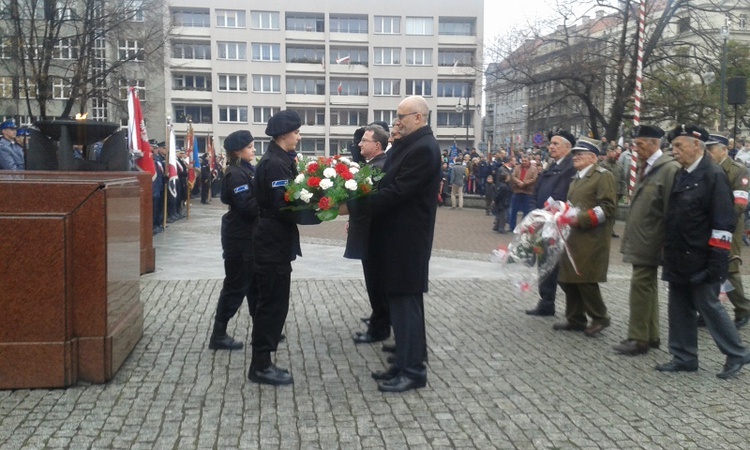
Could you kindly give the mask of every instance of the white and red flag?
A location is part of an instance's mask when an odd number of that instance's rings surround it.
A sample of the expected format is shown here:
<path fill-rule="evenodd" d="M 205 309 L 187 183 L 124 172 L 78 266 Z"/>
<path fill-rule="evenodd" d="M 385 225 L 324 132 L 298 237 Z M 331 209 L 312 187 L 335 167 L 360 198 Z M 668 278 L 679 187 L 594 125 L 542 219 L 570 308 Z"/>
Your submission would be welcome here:
<path fill-rule="evenodd" d="M 172 127 L 170 124 L 168 147 L 168 187 L 171 195 L 176 198 L 177 196 L 177 187 L 178 175 L 176 149 L 176 138 Z"/>
<path fill-rule="evenodd" d="M 149 172 L 152 176 L 153 181 L 156 176 L 156 168 L 148 137 L 139 99 L 135 88 L 131 86 L 128 90 L 128 147 L 131 152 L 137 155 L 142 155 L 135 162 L 138 169 L 145 172 Z"/>

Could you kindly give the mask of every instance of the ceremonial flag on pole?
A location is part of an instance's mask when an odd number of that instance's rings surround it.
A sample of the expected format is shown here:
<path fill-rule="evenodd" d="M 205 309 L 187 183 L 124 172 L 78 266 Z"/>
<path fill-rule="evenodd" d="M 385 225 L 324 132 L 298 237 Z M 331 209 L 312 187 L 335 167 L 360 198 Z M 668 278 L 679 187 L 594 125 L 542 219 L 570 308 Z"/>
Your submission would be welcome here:
<path fill-rule="evenodd" d="M 349 63 L 350 61 L 350 56 L 348 55 L 337 59 L 336 58 L 336 63 L 339 64 Z"/>
<path fill-rule="evenodd" d="M 641 102 L 642 96 L 642 75 L 644 52 L 645 26 L 646 12 L 646 0 L 640 0 L 639 4 L 638 29 L 638 43 L 636 67 L 636 80 L 634 98 L 634 115 L 633 124 L 635 128 L 640 125 Z M 636 156 L 631 150 L 631 159 L 629 169 L 628 199 L 632 199 L 635 190 L 637 165 Z"/>
<path fill-rule="evenodd" d="M 193 135 L 193 170 L 195 173 L 195 177 L 196 177 L 200 174 L 201 166 L 199 158 L 198 145 L 197 136 Z"/>
<path fill-rule="evenodd" d="M 156 169 L 142 113 L 140 102 L 135 87 L 128 87 L 128 96 L 127 100 L 128 110 L 128 147 L 131 152 L 136 155 L 142 155 L 134 162 L 139 170 L 150 173 L 153 181 L 156 176 Z"/>
<path fill-rule="evenodd" d="M 169 164 L 168 171 L 168 187 L 171 195 L 176 198 L 177 196 L 177 188 L 176 186 L 178 178 L 177 171 L 176 142 L 174 131 L 171 125 L 169 130 L 168 155 Z"/>
<path fill-rule="evenodd" d="M 207 139 L 206 150 L 208 154 L 208 158 L 209 166 L 213 174 L 216 164 L 216 157 L 213 145 L 213 138 L 210 134 Z"/>
<path fill-rule="evenodd" d="M 189 160 L 192 160 L 188 172 L 188 185 L 189 191 L 192 191 L 193 187 L 195 183 L 196 175 L 195 171 L 192 169 L 197 159 L 197 150 L 194 144 L 194 134 L 191 122 L 185 139 L 185 150 Z"/>
<path fill-rule="evenodd" d="M 342 82 L 340 82 L 337 88 L 338 94 L 340 95 L 342 94 L 343 86 Z"/>

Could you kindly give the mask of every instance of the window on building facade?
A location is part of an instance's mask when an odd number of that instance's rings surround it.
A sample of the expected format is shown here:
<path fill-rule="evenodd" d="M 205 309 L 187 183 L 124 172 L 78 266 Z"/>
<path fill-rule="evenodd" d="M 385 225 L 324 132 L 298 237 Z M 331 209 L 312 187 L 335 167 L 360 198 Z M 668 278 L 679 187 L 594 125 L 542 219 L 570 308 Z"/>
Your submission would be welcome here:
<path fill-rule="evenodd" d="M 194 123 L 205 123 L 209 124 L 212 123 L 212 106 L 184 105 L 174 105 L 174 115 L 173 115 L 175 123 L 187 123 L 189 117 Z"/>
<path fill-rule="evenodd" d="M 129 80 L 121 79 L 118 80 L 119 92 L 119 99 L 123 101 L 127 101 L 127 98 L 130 85 L 137 89 L 138 98 L 145 103 L 146 99 L 145 80 Z"/>
<path fill-rule="evenodd" d="M 52 57 L 55 59 L 68 60 L 78 59 L 78 47 L 75 39 L 71 38 L 60 38 L 55 44 Z"/>
<path fill-rule="evenodd" d="M 37 85 L 34 79 L 27 77 L 24 84 L 23 79 L 20 80 L 18 89 L 20 97 L 34 96 L 38 96 L 39 92 L 38 91 Z"/>
<path fill-rule="evenodd" d="M 0 59 L 10 59 L 14 57 L 16 52 L 15 53 L 15 48 L 12 44 L 11 39 L 3 36 L 0 40 Z"/>
<path fill-rule="evenodd" d="M 363 96 L 368 96 L 368 80 L 342 79 L 331 79 L 330 90 L 331 95 Z"/>
<path fill-rule="evenodd" d="M 91 100 L 91 115 L 90 120 L 108 121 L 108 116 L 107 103 L 105 99 L 97 97 L 93 97 Z"/>
<path fill-rule="evenodd" d="M 8 99 L 13 98 L 13 77 L 7 76 L 0 76 L 0 98 Z"/>
<path fill-rule="evenodd" d="M 217 9 L 215 12 L 217 21 L 216 26 L 222 28 L 246 28 L 246 12 L 243 10 L 225 10 Z"/>
<path fill-rule="evenodd" d="M 130 20 L 133 22 L 145 22 L 145 16 L 143 6 L 143 0 L 132 0 L 130 8 L 131 16 Z"/>
<path fill-rule="evenodd" d="M 210 28 L 210 13 L 208 9 L 202 10 L 180 9 L 174 9 L 172 12 L 172 25 L 180 27 L 185 27 Z"/>
<path fill-rule="evenodd" d="M 374 65 L 400 65 L 400 48 L 396 47 L 376 47 L 373 49 L 374 55 Z"/>
<path fill-rule="evenodd" d="M 406 95 L 418 95 L 426 97 L 432 97 L 431 89 L 432 85 L 432 80 L 426 79 L 406 79 Z"/>
<path fill-rule="evenodd" d="M 314 95 L 325 95 L 325 80 L 322 78 L 312 78 L 286 77 L 286 93 L 289 94 Z"/>
<path fill-rule="evenodd" d="M 286 63 L 298 63 L 321 64 L 325 58 L 325 47 L 300 46 L 288 45 L 286 47 Z"/>
<path fill-rule="evenodd" d="M 738 18 L 738 28 L 743 30 L 747 28 L 747 14 L 740 14 Z"/>
<path fill-rule="evenodd" d="M 400 26 L 401 18 L 397 16 L 375 16 L 374 18 L 375 34 L 401 34 Z"/>
<path fill-rule="evenodd" d="M 374 86 L 373 88 L 375 96 L 400 96 L 400 85 L 401 81 L 398 79 L 377 79 L 377 78 L 373 80 Z"/>
<path fill-rule="evenodd" d="M 678 19 L 678 32 L 681 33 L 686 33 L 690 32 L 691 28 L 691 26 L 690 17 L 682 17 Z"/>
<path fill-rule="evenodd" d="M 253 123 L 258 124 L 266 124 L 271 117 L 272 116 L 280 111 L 280 107 L 253 107 Z"/>
<path fill-rule="evenodd" d="M 135 40 L 126 39 L 122 39 L 118 41 L 118 56 L 120 61 L 143 61 L 143 48 L 139 41 Z"/>
<path fill-rule="evenodd" d="M 286 31 L 293 31 L 318 32 L 325 32 L 325 19 L 324 14 L 311 14 L 292 12 L 288 12 L 286 15 Z"/>
<path fill-rule="evenodd" d="M 330 32 L 350 33 L 357 34 L 368 34 L 368 20 L 366 15 L 344 15 L 330 14 Z"/>
<path fill-rule="evenodd" d="M 467 118 L 470 114 L 454 112 L 440 112 L 440 110 L 437 114 L 437 125 L 447 127 L 465 127 L 467 120 L 470 122 L 471 118 Z"/>
<path fill-rule="evenodd" d="M 390 125 L 393 124 L 397 117 L 397 112 L 394 110 L 374 110 L 374 121 L 383 121 Z"/>
<path fill-rule="evenodd" d="M 306 138 L 302 138 L 300 142 L 300 150 L 303 154 L 312 155 L 321 155 L 325 154 L 325 139 Z"/>
<path fill-rule="evenodd" d="M 472 18 L 445 18 L 441 17 L 439 20 L 439 35 L 476 36 L 475 26 L 476 20 Z"/>
<path fill-rule="evenodd" d="M 218 54 L 218 59 L 237 60 L 247 60 L 247 44 L 243 42 L 217 42 Z"/>
<path fill-rule="evenodd" d="M 248 123 L 248 107 L 244 106 L 219 106 L 219 122 L 228 123 Z"/>
<path fill-rule="evenodd" d="M 211 60 L 211 45 L 207 42 L 172 41 L 172 57 L 178 59 L 186 59 L 207 60 Z"/>
<path fill-rule="evenodd" d="M 268 43 L 252 43 L 252 61 L 261 61 L 280 62 L 280 44 Z"/>
<path fill-rule="evenodd" d="M 280 17 L 279 12 L 271 11 L 251 11 L 251 26 L 253 29 L 280 30 Z"/>
<path fill-rule="evenodd" d="M 253 142 L 255 150 L 256 150 L 256 155 L 262 155 L 267 151 L 270 141 L 266 139 L 262 139 L 256 138 Z"/>
<path fill-rule="evenodd" d="M 176 73 L 172 75 L 173 83 L 173 90 L 211 91 L 211 74 L 194 74 Z"/>
<path fill-rule="evenodd" d="M 331 109 L 331 126 L 362 126 L 367 125 L 367 110 L 353 109 Z"/>
<path fill-rule="evenodd" d="M 280 93 L 280 76 L 272 75 L 253 75 L 253 92 L 268 93 Z"/>
<path fill-rule="evenodd" d="M 438 66 L 444 67 L 449 66 L 469 67 L 473 65 L 474 53 L 472 50 L 458 50 L 438 49 Z"/>
<path fill-rule="evenodd" d="M 406 17 L 406 35 L 433 35 L 433 23 L 434 21 L 432 17 Z"/>
<path fill-rule="evenodd" d="M 224 92 L 247 92 L 247 75 L 233 74 L 219 74 L 218 76 L 219 86 L 218 90 Z"/>
<path fill-rule="evenodd" d="M 61 0 L 57 0 L 54 5 L 54 16 L 55 20 L 60 21 L 70 21 L 74 19 L 76 15 L 72 5 L 68 4 Z M 45 5 L 40 5 L 43 7 Z"/>
<path fill-rule="evenodd" d="M 411 65 L 432 66 L 432 49 L 426 48 L 406 48 L 406 64 Z"/>
<path fill-rule="evenodd" d="M 459 98 L 464 97 L 471 96 L 471 84 L 467 82 L 462 82 L 442 81 L 438 81 L 438 90 L 437 97 L 457 97 Z"/>
<path fill-rule="evenodd" d="M 325 108 L 304 108 L 302 109 L 294 109 L 299 115 L 301 119 L 301 123 L 308 126 L 321 126 L 325 125 Z"/>
<path fill-rule="evenodd" d="M 329 62 L 332 64 L 350 64 L 368 66 L 368 50 L 365 48 L 353 48 L 331 47 Z"/>

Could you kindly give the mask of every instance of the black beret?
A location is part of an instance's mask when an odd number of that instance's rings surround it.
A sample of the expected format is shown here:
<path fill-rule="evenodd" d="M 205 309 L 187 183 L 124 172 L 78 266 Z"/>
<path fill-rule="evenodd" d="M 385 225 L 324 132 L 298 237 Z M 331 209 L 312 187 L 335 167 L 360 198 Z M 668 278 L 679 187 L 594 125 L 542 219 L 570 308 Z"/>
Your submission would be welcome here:
<path fill-rule="evenodd" d="M 358 144 L 361 140 L 365 132 L 365 128 L 361 127 L 356 129 L 353 135 L 353 139 L 356 145 L 357 144 Z"/>
<path fill-rule="evenodd" d="M 166 146 L 166 141 L 161 141 L 163 142 L 159 142 L 156 144 L 157 148 L 165 148 Z"/>
<path fill-rule="evenodd" d="M 582 151 L 586 151 L 591 152 L 597 155 L 601 154 L 600 153 L 600 149 L 599 142 L 595 140 L 585 137 L 580 137 L 572 148 L 570 152 Z"/>
<path fill-rule="evenodd" d="M 549 132 L 547 136 L 548 140 L 551 141 L 552 137 L 557 136 L 561 137 L 569 142 L 570 142 L 571 146 L 575 145 L 576 143 L 576 138 L 569 132 L 565 130 L 561 129 L 560 130 L 554 131 Z"/>
<path fill-rule="evenodd" d="M 295 111 L 287 110 L 282 110 L 270 118 L 266 127 L 265 134 L 274 138 L 301 128 L 301 120 L 299 116 Z"/>
<path fill-rule="evenodd" d="M 384 121 L 376 121 L 370 124 L 371 125 L 377 125 L 381 126 L 388 134 L 390 132 L 388 124 Z"/>
<path fill-rule="evenodd" d="M 729 139 L 726 137 L 722 135 L 714 134 L 709 134 L 709 140 L 705 143 L 708 145 L 713 145 L 720 144 L 726 146 L 730 145 L 729 144 Z"/>
<path fill-rule="evenodd" d="M 250 131 L 246 130 L 239 130 L 229 134 L 225 139 L 223 145 L 224 149 L 231 152 L 237 151 L 241 150 L 249 145 L 254 139 Z"/>
<path fill-rule="evenodd" d="M 648 138 L 655 138 L 659 139 L 663 137 L 665 133 L 662 129 L 657 126 L 643 125 L 639 125 L 634 128 L 632 135 L 633 138 L 639 138 L 637 137 Z"/>
<path fill-rule="evenodd" d="M 678 126 L 671 131 L 668 136 L 668 140 L 670 143 L 674 139 L 681 136 L 687 136 L 695 138 L 700 140 L 704 142 L 708 141 L 709 137 L 709 133 L 703 128 L 699 126 L 693 125 L 683 125 Z"/>

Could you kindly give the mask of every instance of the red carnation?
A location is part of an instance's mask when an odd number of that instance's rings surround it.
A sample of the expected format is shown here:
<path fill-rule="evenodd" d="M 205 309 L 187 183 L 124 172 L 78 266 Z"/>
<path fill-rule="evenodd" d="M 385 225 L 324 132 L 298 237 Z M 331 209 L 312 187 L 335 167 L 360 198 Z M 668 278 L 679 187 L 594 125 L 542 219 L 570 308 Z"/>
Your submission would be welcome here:
<path fill-rule="evenodd" d="M 321 179 L 322 178 L 316 177 L 310 177 L 307 182 L 307 185 L 310 187 L 318 187 L 320 183 Z"/>
<path fill-rule="evenodd" d="M 285 192 L 284 194 L 284 198 L 285 202 L 290 202 L 291 198 L 289 192 Z"/>
<path fill-rule="evenodd" d="M 350 180 L 354 178 L 352 174 L 347 169 L 347 171 L 340 174 L 341 177 L 345 180 Z"/>
<path fill-rule="evenodd" d="M 308 174 L 313 174 L 317 172 L 319 168 L 319 167 L 318 163 L 313 162 L 308 166 L 307 171 Z"/>
<path fill-rule="evenodd" d="M 327 210 L 331 208 L 332 207 L 332 203 L 329 197 L 322 197 L 319 201 L 318 205 L 321 210 Z"/>
<path fill-rule="evenodd" d="M 370 186 L 367 184 L 362 184 L 361 183 L 360 188 L 364 194 L 366 194 L 370 192 L 371 190 Z"/>
<path fill-rule="evenodd" d="M 335 169 L 336 173 L 341 174 L 348 172 L 349 172 L 349 168 L 344 164 L 340 164 L 342 163 L 335 165 Z"/>

